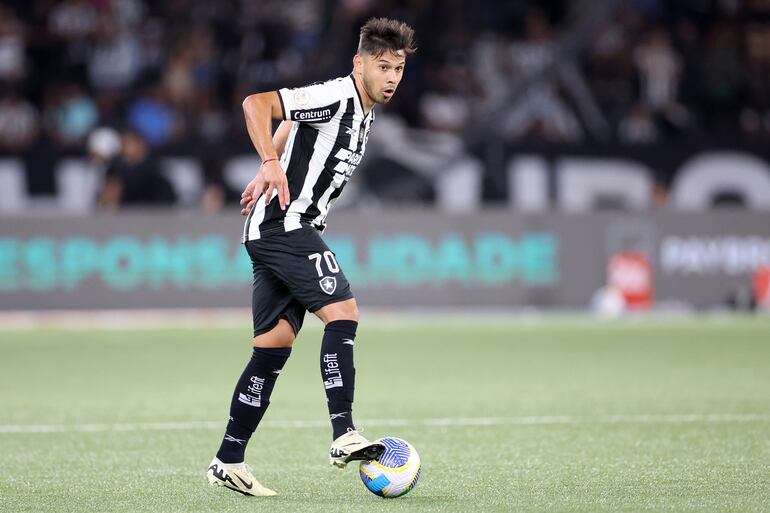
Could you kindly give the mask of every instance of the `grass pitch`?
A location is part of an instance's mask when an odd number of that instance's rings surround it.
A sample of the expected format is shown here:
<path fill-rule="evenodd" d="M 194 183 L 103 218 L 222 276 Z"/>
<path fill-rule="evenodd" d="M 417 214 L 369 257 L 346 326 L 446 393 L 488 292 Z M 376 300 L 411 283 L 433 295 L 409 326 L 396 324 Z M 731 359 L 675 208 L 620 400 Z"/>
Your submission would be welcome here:
<path fill-rule="evenodd" d="M 423 458 L 423 474 L 415 490 L 400 499 L 380 499 L 363 488 L 355 467 L 342 471 L 328 466 L 326 458 L 330 437 L 318 367 L 319 327 L 303 330 L 278 384 L 264 423 L 254 437 L 246 456 L 259 480 L 280 493 L 275 498 L 248 498 L 206 485 L 204 471 L 220 442 L 232 388 L 250 354 L 249 328 L 206 330 L 50 331 L 0 331 L 0 511 L 17 512 L 316 512 L 403 511 L 430 512 L 552 511 L 569 512 L 714 511 L 761 512 L 770 506 L 770 320 L 750 319 L 595 323 L 583 319 L 468 323 L 444 319 L 421 322 L 362 323 L 356 345 L 357 385 L 355 415 L 370 437 L 392 435 L 410 440 Z"/>

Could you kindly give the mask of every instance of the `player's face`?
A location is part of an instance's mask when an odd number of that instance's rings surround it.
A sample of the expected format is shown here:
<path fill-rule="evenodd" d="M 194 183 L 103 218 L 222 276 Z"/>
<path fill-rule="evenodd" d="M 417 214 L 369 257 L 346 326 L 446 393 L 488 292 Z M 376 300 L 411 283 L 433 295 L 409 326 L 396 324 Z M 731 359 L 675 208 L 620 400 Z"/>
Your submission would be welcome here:
<path fill-rule="evenodd" d="M 365 54 L 361 56 L 361 79 L 365 92 L 374 103 L 383 104 L 388 102 L 393 96 L 402 78 L 405 64 L 405 53 L 400 49 L 398 52 L 387 51 L 379 56 Z"/>

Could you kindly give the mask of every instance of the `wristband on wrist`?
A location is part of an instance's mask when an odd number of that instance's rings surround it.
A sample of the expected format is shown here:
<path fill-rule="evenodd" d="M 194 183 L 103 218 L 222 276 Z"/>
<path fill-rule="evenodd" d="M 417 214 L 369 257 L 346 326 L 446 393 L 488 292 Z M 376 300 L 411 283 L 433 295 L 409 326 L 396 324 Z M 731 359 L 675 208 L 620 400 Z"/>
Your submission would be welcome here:
<path fill-rule="evenodd" d="M 276 158 L 270 158 L 262 161 L 262 165 L 263 165 L 271 161 L 277 161 L 280 159 Z"/>

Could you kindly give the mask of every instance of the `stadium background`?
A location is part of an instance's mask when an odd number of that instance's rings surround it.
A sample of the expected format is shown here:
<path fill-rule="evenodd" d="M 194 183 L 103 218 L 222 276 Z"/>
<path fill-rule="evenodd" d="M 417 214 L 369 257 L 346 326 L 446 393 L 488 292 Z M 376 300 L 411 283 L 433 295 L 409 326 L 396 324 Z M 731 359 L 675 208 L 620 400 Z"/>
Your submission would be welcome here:
<path fill-rule="evenodd" d="M 329 237 L 365 305 L 583 309 L 592 304 L 618 305 L 620 295 L 633 307 L 709 308 L 767 303 L 770 231 L 763 217 L 770 208 L 770 7 L 764 1 L 436 2 L 299 1 L 217 2 L 10 2 L 0 8 L 0 216 L 0 304 L 3 309 L 56 308 L 241 307 L 248 291 L 248 262 L 237 246 L 240 219 L 234 213 L 240 192 L 260 164 L 244 129 L 240 103 L 247 93 L 303 84 L 348 73 L 361 21 L 382 14 L 403 18 L 416 28 L 420 46 L 392 103 L 380 110 L 367 158 L 335 210 Z"/>
<path fill-rule="evenodd" d="M 202 472 L 221 436 L 232 385 L 250 351 L 250 267 L 241 246 L 237 198 L 260 164 L 246 136 L 240 104 L 246 94 L 348 74 L 359 25 L 373 15 L 395 16 L 415 26 L 419 48 L 392 103 L 379 109 L 366 157 L 329 219 L 328 239 L 356 292 L 363 314 L 357 342 L 357 418 L 371 436 L 403 436 L 419 450 L 424 464 L 420 485 L 404 499 L 382 501 L 365 491 L 354 475 L 325 468 L 328 428 L 317 368 L 321 324 L 310 316 L 273 397 L 273 405 L 246 456 L 261 481 L 281 493 L 268 507 L 276 511 L 767 511 L 770 408 L 770 320 L 770 4 L 767 0 L 375 1 L 33 0 L 0 4 L 0 455 L 0 511 L 236 511 L 263 507 L 206 488 Z"/>

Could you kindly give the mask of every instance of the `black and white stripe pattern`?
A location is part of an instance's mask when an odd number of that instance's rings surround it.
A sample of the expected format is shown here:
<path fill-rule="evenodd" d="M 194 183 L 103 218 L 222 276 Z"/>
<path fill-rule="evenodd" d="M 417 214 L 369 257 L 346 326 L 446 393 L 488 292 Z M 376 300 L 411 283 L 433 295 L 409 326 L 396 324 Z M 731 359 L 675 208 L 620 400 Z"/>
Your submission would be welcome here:
<path fill-rule="evenodd" d="M 283 118 L 295 121 L 288 138 L 285 150 L 279 162 L 287 174 L 291 202 L 286 211 L 281 211 L 277 197 L 273 197 L 269 205 L 265 206 L 262 196 L 257 200 L 245 223 L 242 241 L 259 239 L 266 232 L 278 229 L 289 231 L 298 229 L 303 225 L 311 225 L 322 231 L 325 227 L 328 211 L 341 192 L 363 156 L 374 116 L 373 110 L 366 116 L 352 76 L 348 76 L 296 89 L 282 89 L 278 91 L 284 111 Z"/>

